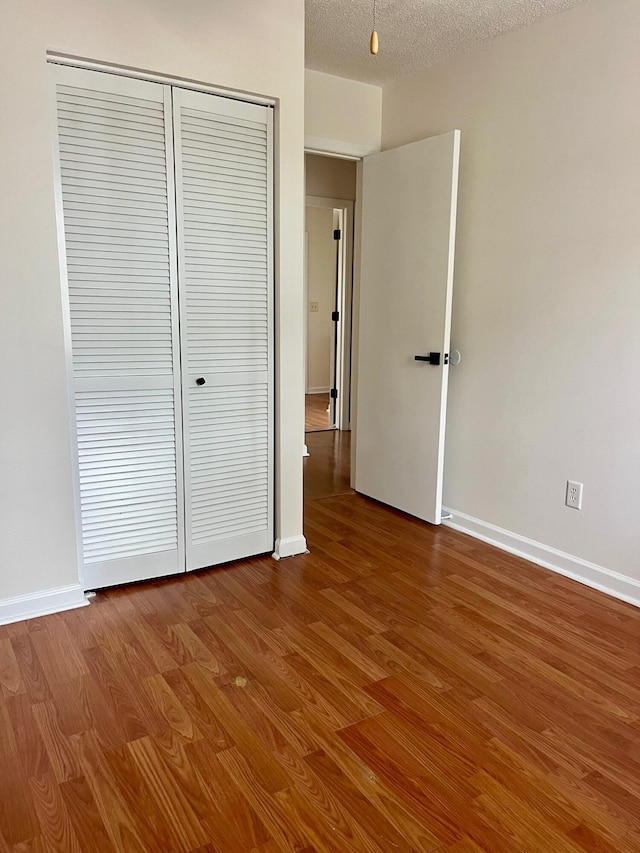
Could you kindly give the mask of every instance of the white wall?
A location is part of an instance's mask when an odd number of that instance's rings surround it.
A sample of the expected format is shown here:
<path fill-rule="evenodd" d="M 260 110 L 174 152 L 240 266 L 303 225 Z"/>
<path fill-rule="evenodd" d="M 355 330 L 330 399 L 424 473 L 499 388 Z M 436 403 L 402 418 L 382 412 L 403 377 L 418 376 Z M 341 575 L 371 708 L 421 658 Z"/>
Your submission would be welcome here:
<path fill-rule="evenodd" d="M 334 216 L 332 208 L 307 206 L 305 226 L 308 236 L 308 246 L 307 267 L 308 271 L 307 328 L 307 391 L 312 393 L 322 391 L 328 392 L 331 385 L 331 349 L 333 341 L 333 323 L 331 316 L 335 301 L 336 255 L 336 244 L 333 238 L 333 230 Z M 318 302 L 318 309 L 315 313 L 311 311 L 311 302 Z"/>
<path fill-rule="evenodd" d="M 356 161 L 309 154 L 305 154 L 305 179 L 306 195 L 355 201 L 356 196 Z"/>
<path fill-rule="evenodd" d="M 388 148 L 455 128 L 463 130 L 452 345 L 462 350 L 462 364 L 451 370 L 444 500 L 453 509 L 597 565 L 631 578 L 640 581 L 640 133 L 638 37 L 640 30 L 640 4 L 635 0 L 596 0 L 521 31 L 501 37 L 415 77 L 399 81 L 384 88 L 383 147 Z M 567 478 L 584 482 L 583 512 L 563 507 Z M 602 575 L 601 582 L 633 596 L 633 585 Z M 583 562 L 577 568 L 586 576 L 592 569 Z"/>
<path fill-rule="evenodd" d="M 77 567 L 61 307 L 53 195 L 52 132 L 45 53 L 47 49 L 278 98 L 276 174 L 276 317 L 280 340 L 277 356 L 277 473 L 276 534 L 299 548 L 302 526 L 303 362 L 303 175 L 303 45 L 303 0 L 236 0 L 232 3 L 190 0 L 189 4 L 160 0 L 5 0 L 0 38 L 3 72 L 0 81 L 0 109 L 4 120 L 0 140 L 0 293 L 0 363 L 2 392 L 0 482 L 0 619 L 3 599 L 78 583 Z"/>
<path fill-rule="evenodd" d="M 380 150 L 382 103 L 382 89 L 376 86 L 306 69 L 305 74 L 305 148 L 314 150 L 351 155 L 358 157 Z"/>

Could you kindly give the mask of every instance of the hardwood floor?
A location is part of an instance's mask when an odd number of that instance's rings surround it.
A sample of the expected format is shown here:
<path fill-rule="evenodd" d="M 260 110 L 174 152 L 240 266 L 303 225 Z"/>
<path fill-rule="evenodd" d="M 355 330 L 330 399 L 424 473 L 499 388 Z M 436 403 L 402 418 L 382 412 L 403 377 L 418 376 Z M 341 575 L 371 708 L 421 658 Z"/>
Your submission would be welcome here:
<path fill-rule="evenodd" d="M 310 456 L 304 459 L 304 497 L 308 500 L 351 492 L 350 483 L 350 446 L 351 433 L 347 431 L 333 430 L 321 432 L 306 433 L 306 441 Z"/>
<path fill-rule="evenodd" d="M 0 628 L 0 851 L 196 851 L 212 853 L 299 851 L 498 853 L 608 853 L 640 850 L 640 611 L 444 528 L 425 526 L 352 493 L 307 501 L 307 532 L 312 553 L 277 563 L 265 556 L 228 567 L 99 594 L 91 607 Z"/>
<path fill-rule="evenodd" d="M 334 429 L 331 419 L 331 415 L 328 410 L 330 401 L 329 394 L 309 394 L 305 395 L 305 432 L 310 432 Z"/>

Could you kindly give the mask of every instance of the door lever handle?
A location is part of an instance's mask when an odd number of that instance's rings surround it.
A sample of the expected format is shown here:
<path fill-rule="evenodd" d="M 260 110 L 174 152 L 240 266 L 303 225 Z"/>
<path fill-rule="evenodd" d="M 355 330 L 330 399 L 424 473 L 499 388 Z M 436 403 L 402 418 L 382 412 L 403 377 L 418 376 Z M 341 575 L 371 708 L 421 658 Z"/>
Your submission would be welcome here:
<path fill-rule="evenodd" d="M 439 365 L 441 362 L 441 356 L 440 352 L 430 352 L 428 356 L 419 355 L 415 355 L 414 358 L 415 361 L 423 361 L 431 364 L 432 365 Z"/>

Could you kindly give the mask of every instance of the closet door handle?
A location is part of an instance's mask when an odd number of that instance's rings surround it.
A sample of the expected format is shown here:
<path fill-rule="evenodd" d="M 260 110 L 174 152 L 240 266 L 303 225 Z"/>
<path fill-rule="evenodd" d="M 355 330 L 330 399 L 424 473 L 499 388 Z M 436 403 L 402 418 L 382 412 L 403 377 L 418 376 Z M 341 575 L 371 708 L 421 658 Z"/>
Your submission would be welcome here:
<path fill-rule="evenodd" d="M 205 378 L 201 377 L 200 377 L 195 380 L 196 381 L 196 385 L 200 386 L 204 385 L 206 381 Z"/>

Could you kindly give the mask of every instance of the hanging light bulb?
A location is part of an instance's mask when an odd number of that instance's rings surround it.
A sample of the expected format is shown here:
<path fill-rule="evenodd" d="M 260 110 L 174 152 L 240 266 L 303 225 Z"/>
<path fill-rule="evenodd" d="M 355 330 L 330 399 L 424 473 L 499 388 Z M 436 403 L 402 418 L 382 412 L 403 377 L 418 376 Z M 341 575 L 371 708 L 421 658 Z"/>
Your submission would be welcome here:
<path fill-rule="evenodd" d="M 370 39 L 370 53 L 373 55 L 377 55 L 379 46 L 378 39 L 378 34 L 376 28 L 376 0 L 373 0 L 373 27 Z"/>

